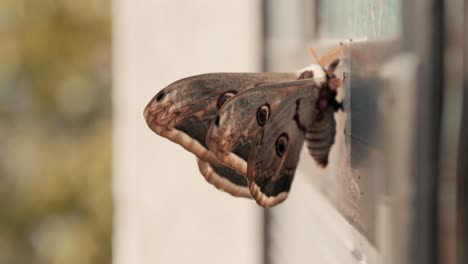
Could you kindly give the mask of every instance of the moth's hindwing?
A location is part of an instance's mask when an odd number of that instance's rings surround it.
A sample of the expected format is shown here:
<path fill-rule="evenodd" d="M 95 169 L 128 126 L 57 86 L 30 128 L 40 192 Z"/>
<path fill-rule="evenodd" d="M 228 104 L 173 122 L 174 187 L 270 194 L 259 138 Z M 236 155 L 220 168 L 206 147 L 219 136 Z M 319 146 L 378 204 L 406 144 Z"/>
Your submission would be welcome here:
<path fill-rule="evenodd" d="M 224 165 L 219 166 L 211 164 L 198 158 L 197 159 L 198 166 L 201 174 L 205 177 L 206 181 L 210 183 L 220 190 L 224 191 L 234 196 L 239 197 L 251 198 L 250 192 L 248 188 L 248 183 L 246 177 L 240 174 L 236 171 L 229 167 Z"/>
<path fill-rule="evenodd" d="M 310 103 L 316 100 L 318 94 L 310 93 L 301 93 L 300 98 L 288 99 L 280 105 L 280 111 L 270 119 L 254 140 L 252 150 L 248 162 L 248 171 L 247 176 L 249 180 L 249 188 L 252 196 L 258 204 L 264 207 L 272 207 L 284 201 L 287 197 L 292 183 L 302 147 L 304 141 L 305 131 L 309 121 L 316 113 L 311 107 Z M 304 89 L 312 89 L 312 87 L 304 87 Z"/>
<path fill-rule="evenodd" d="M 249 182 L 249 190 L 260 206 L 267 207 L 274 206 L 285 199 L 289 190 L 298 160 L 300 150 L 304 140 L 305 129 L 309 126 L 310 120 L 314 120 L 316 112 L 314 106 L 319 94 L 319 90 L 322 84 L 313 79 L 300 81 L 262 86 L 247 90 L 236 95 L 221 108 L 215 120 L 208 131 L 207 142 L 210 150 L 215 153 L 221 161 L 247 177 Z M 271 150 L 281 135 L 286 135 L 288 147 L 280 158 Z"/>
<path fill-rule="evenodd" d="M 149 127 L 156 133 L 180 145 L 197 156 L 199 168 L 206 180 L 218 188 L 236 196 L 246 197 L 250 196 L 247 187 L 247 182 L 243 175 L 222 164 L 213 153 L 208 150 L 205 140 L 208 129 L 220 107 L 233 96 L 241 91 L 265 84 L 289 81 L 296 79 L 296 74 L 292 73 L 213 73 L 194 76 L 180 80 L 168 86 L 162 90 L 149 102 L 144 111 L 144 117 Z"/>

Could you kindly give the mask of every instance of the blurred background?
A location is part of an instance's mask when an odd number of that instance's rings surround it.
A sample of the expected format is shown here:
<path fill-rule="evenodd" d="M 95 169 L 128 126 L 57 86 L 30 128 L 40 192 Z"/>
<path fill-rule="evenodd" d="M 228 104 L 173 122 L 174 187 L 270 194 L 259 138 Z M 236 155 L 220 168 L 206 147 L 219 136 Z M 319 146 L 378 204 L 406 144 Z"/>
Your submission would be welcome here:
<path fill-rule="evenodd" d="M 111 263 L 112 206 L 111 187 L 111 158 L 112 154 L 111 135 L 111 20 L 109 0 L 86 0 L 82 1 L 66 0 L 0 0 L 0 263 Z"/>
<path fill-rule="evenodd" d="M 91 263 L 265 263 L 445 263 L 464 263 L 466 251 L 467 198 L 463 188 L 467 182 L 466 127 L 468 92 L 464 91 L 463 54 L 466 62 L 466 6 L 463 1 L 339 0 L 240 0 L 236 1 L 110 0 L 0 0 L 0 264 Z M 144 123 L 142 109 L 158 91 L 174 81 L 192 75 L 209 72 L 295 71 L 313 62 L 306 49 L 313 47 L 322 54 L 340 42 L 346 43 L 340 70 L 349 74 L 339 97 L 345 101 L 345 111 L 336 115 L 338 131 L 327 170 L 319 169 L 305 151 L 302 155 L 291 192 L 286 202 L 272 209 L 261 209 L 251 200 L 234 198 L 215 189 L 199 175 L 194 156 L 171 142 L 154 134 Z"/>

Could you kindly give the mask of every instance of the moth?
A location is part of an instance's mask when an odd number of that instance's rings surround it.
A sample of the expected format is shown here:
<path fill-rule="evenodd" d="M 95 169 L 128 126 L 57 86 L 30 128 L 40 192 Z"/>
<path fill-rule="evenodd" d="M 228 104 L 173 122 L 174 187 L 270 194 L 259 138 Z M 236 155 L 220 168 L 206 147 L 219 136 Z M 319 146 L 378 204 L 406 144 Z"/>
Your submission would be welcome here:
<path fill-rule="evenodd" d="M 328 52 L 319 60 L 313 49 L 309 49 L 316 63 L 309 66 L 297 73 L 211 73 L 193 76 L 176 81 L 157 93 L 144 109 L 144 117 L 148 127 L 157 134 L 177 143 L 196 156 L 199 169 L 206 180 L 217 188 L 234 196 L 252 198 L 262 207 L 273 207 L 287 198 L 295 173 L 303 143 L 306 142 L 309 153 L 320 166 L 325 167 L 328 163 L 328 155 L 336 134 L 334 112 L 343 106 L 336 100 L 337 90 L 343 83 L 343 79 L 337 78 L 335 71 L 340 61 L 339 56 L 342 50 L 341 46 Z"/>

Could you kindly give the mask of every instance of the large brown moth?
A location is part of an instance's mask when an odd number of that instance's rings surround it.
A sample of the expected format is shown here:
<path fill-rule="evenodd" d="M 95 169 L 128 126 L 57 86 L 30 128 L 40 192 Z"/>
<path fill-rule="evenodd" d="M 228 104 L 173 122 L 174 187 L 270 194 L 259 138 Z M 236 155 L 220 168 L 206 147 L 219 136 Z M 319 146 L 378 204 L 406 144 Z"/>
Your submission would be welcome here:
<path fill-rule="evenodd" d="M 321 165 L 326 167 L 329 151 L 334 141 L 335 131 L 335 122 L 333 114 L 341 105 L 335 100 L 337 88 L 343 83 L 333 74 L 339 61 L 337 58 L 341 47 L 327 53 L 320 61 L 312 49 L 312 54 L 317 63 L 306 68 L 298 74 L 290 73 L 216 73 L 199 75 L 183 79 L 171 84 L 159 92 L 145 108 L 144 115 L 148 126 L 156 133 L 171 140 L 196 155 L 199 169 L 206 180 L 218 188 L 235 196 L 254 198 L 258 204 L 264 207 L 271 207 L 283 201 L 287 197 L 299 158 L 300 151 L 305 139 L 311 156 Z"/>
<path fill-rule="evenodd" d="M 235 196 L 250 197 L 250 193 L 247 187 L 247 181 L 245 177 L 220 162 L 213 153 L 207 150 L 205 140 L 208 129 L 219 109 L 228 99 L 243 90 L 266 84 L 291 81 L 298 79 L 295 73 L 212 73 L 194 76 L 182 79 L 171 84 L 156 94 L 146 107 L 144 113 L 147 124 L 156 133 L 173 141 L 197 156 L 197 161 L 201 172 L 205 179 L 217 187 Z"/>

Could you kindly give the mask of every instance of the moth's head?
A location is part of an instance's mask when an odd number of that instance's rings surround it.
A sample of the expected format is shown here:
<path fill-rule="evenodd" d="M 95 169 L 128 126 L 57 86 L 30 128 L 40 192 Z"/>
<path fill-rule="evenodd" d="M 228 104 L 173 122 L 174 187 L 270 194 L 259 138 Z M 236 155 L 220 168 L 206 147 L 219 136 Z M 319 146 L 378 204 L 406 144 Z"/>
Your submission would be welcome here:
<path fill-rule="evenodd" d="M 335 91 L 341 84 L 341 80 L 336 77 L 335 72 L 340 62 L 340 57 L 344 50 L 344 43 L 339 43 L 341 44 L 337 47 L 329 50 L 319 59 L 317 54 L 315 50 L 311 47 L 309 50 L 313 58 L 317 65 L 317 66 L 321 67 L 326 76 L 327 84 L 331 90 Z"/>
<path fill-rule="evenodd" d="M 341 85 L 344 79 L 340 79 L 336 76 L 335 72 L 340 62 L 340 59 L 338 58 L 334 60 L 327 66 L 327 67 L 325 71 L 326 72 L 327 82 L 328 89 L 334 92 L 338 91 L 337 90 Z"/>
<path fill-rule="evenodd" d="M 319 59 L 314 49 L 310 48 L 309 50 L 312 56 L 318 67 L 321 67 L 323 74 L 324 72 L 325 80 L 323 83 L 319 98 L 317 101 L 317 109 L 320 111 L 316 118 L 319 120 L 323 117 L 323 112 L 330 106 L 336 110 L 342 108 L 342 104 L 336 101 L 337 92 L 339 87 L 343 84 L 345 77 L 344 73 L 342 79 L 338 78 L 335 72 L 340 62 L 340 57 L 344 50 L 344 44 L 340 42 L 340 46 L 339 46 L 328 51 Z"/>

